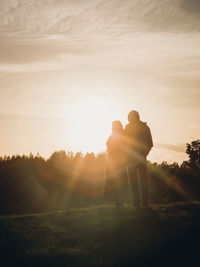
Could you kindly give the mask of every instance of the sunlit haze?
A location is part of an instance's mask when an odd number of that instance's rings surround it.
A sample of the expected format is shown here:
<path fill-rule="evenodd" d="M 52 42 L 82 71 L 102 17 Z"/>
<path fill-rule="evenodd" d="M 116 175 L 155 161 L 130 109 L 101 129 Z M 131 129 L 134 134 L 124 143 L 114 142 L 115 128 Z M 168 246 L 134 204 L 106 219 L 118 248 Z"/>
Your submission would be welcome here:
<path fill-rule="evenodd" d="M 80 150 L 84 152 L 96 152 L 104 150 L 106 141 L 111 131 L 111 127 L 112 121 L 120 117 L 120 112 L 115 108 L 111 99 L 97 95 L 92 97 L 86 97 L 78 101 L 74 101 L 70 109 L 69 119 L 69 124 L 70 134 L 68 135 L 68 139 L 69 143 L 76 144 L 76 150 Z"/>
<path fill-rule="evenodd" d="M 59 1 L 53 0 L 34 1 L 16 0 L 0 0 L 0 79 L 1 83 L 0 96 L 0 122 L 1 126 L 0 139 L 0 155 L 39 153 L 46 157 L 56 150 L 92 152 L 98 153 L 106 149 L 105 143 L 111 131 L 111 124 L 113 120 L 121 120 L 124 127 L 127 122 L 127 115 L 130 110 L 135 109 L 140 113 L 141 120 L 146 122 L 151 129 L 154 142 L 154 147 L 149 156 L 149 160 L 156 161 L 181 162 L 187 158 L 185 153 L 185 144 L 200 137 L 200 22 L 200 0 L 144 0 L 129 0 L 125 1 L 117 0 L 63 0 Z"/>

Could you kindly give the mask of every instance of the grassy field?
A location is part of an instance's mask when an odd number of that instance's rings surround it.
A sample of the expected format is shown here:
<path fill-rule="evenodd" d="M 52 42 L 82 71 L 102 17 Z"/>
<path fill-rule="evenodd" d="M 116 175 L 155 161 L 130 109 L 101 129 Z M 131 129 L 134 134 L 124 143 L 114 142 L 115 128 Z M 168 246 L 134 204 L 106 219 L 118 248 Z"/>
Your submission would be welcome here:
<path fill-rule="evenodd" d="M 177 204 L 153 206 L 154 213 L 136 212 L 132 206 L 126 206 L 123 211 L 118 211 L 113 205 L 102 205 L 94 207 L 69 209 L 64 211 L 36 214 L 18 215 L 0 216 L 0 250 L 2 266 L 196 266 L 200 264 L 199 250 L 200 236 L 200 203 L 179 203 Z"/>

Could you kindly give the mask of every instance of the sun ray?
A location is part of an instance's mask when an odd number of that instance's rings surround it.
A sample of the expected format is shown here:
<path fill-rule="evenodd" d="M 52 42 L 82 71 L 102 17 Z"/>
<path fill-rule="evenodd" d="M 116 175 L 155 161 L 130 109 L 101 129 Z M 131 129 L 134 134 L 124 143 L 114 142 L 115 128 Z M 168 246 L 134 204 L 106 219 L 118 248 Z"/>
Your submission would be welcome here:
<path fill-rule="evenodd" d="M 93 152 L 97 153 L 105 150 L 105 144 L 108 137 L 110 133 L 112 121 L 121 116 L 120 115 L 116 107 L 113 103 L 108 97 L 102 96 L 94 95 L 76 101 L 71 105 L 69 117 L 69 126 L 70 132 L 68 138 L 69 143 L 76 144 L 77 151 L 89 152 Z"/>

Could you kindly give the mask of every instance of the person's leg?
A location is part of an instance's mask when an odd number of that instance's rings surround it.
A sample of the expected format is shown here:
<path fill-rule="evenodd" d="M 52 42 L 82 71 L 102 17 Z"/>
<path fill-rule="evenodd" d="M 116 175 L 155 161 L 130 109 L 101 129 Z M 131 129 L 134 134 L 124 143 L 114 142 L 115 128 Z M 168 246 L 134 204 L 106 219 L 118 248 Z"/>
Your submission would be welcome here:
<path fill-rule="evenodd" d="M 123 166 L 122 166 L 120 175 L 119 184 L 120 191 L 119 195 L 120 201 L 122 204 L 122 205 L 127 201 L 127 197 L 128 191 L 127 192 L 128 186 L 127 188 L 128 184 L 128 179 L 127 168 Z"/>
<path fill-rule="evenodd" d="M 116 175 L 115 180 L 115 203 L 117 207 L 123 207 L 124 198 L 123 191 L 123 178 L 124 180 L 123 173 L 124 175 L 123 170 L 123 168 L 122 170 L 119 166 L 119 169 Z"/>
<path fill-rule="evenodd" d="M 129 170 L 129 176 L 132 189 L 133 197 L 133 198 L 134 205 L 137 209 L 140 205 L 139 188 L 137 173 L 137 168 L 135 167 L 129 167 L 128 172 Z"/>
<path fill-rule="evenodd" d="M 144 159 L 144 161 L 140 164 L 139 169 L 139 178 L 141 182 L 142 199 L 142 203 L 144 207 L 147 207 L 149 203 L 148 188 L 148 175 L 146 159 Z"/>

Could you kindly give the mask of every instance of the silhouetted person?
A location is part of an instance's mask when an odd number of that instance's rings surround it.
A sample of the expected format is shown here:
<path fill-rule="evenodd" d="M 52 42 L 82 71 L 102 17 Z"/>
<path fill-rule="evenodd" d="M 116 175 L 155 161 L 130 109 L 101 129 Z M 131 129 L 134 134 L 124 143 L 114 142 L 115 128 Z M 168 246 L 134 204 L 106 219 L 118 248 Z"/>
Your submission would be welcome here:
<path fill-rule="evenodd" d="M 148 208 L 148 181 L 147 166 L 147 162 L 146 158 L 150 151 L 153 146 L 153 143 L 150 129 L 144 121 L 143 123 L 140 119 L 139 113 L 133 109 L 128 115 L 128 119 L 129 123 L 125 126 L 125 133 L 127 140 L 128 162 L 128 166 L 129 176 L 132 187 L 134 202 L 135 207 L 138 208 L 140 207 L 140 200 L 139 189 L 138 178 L 140 179 L 141 183 L 142 203 L 144 208 Z"/>
<path fill-rule="evenodd" d="M 114 121 L 112 124 L 112 133 L 109 137 L 106 144 L 108 156 L 106 172 L 105 186 L 104 195 L 104 200 L 110 200 L 115 202 L 116 206 L 122 206 L 126 198 L 127 180 L 128 179 L 127 175 L 126 162 L 127 162 L 126 158 L 125 143 L 124 132 L 123 127 L 120 121 Z"/>

